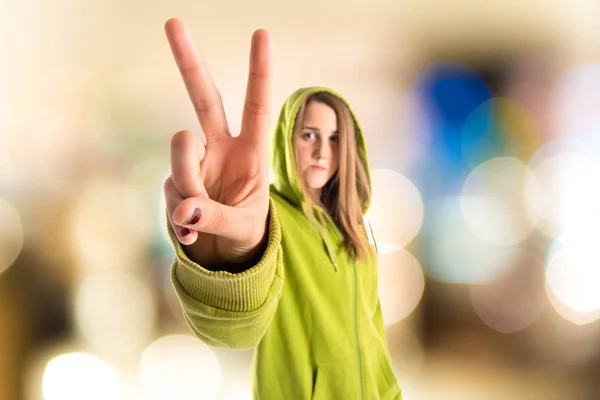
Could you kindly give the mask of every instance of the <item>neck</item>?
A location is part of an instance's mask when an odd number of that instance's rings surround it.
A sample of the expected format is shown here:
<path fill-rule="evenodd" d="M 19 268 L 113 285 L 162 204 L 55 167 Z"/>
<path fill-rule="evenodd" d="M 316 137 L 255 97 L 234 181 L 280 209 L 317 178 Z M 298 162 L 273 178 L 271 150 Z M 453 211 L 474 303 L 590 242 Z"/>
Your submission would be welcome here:
<path fill-rule="evenodd" d="M 319 206 L 323 208 L 324 208 L 322 203 L 321 200 L 321 189 L 309 189 L 309 193 L 308 191 L 309 196 L 314 203 Z"/>

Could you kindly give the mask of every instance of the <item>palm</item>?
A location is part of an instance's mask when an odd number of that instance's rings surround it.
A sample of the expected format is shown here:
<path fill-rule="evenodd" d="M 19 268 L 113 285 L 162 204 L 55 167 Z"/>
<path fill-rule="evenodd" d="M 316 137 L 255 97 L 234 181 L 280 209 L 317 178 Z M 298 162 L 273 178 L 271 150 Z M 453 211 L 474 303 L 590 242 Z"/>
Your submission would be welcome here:
<path fill-rule="evenodd" d="M 180 132 L 173 137 L 171 145 L 171 181 L 181 197 L 180 203 L 170 216 L 171 222 L 184 220 L 188 217 L 179 217 L 196 208 L 202 209 L 202 221 L 197 224 L 197 240 L 180 239 L 197 262 L 208 264 L 228 263 L 248 260 L 263 241 L 268 210 L 268 139 L 270 116 L 271 77 L 270 40 L 266 31 L 258 31 L 253 35 L 250 60 L 249 76 L 240 135 L 236 138 L 230 134 L 219 93 L 203 63 L 196 53 L 189 34 L 181 21 L 174 19 L 168 21 L 165 28 L 173 54 L 206 138 L 206 146 L 199 142 L 194 135 L 186 131 Z"/>
<path fill-rule="evenodd" d="M 258 210 L 258 213 L 248 213 L 257 216 L 256 221 L 245 221 L 246 226 L 240 226 L 239 230 L 263 226 L 268 208 L 268 186 L 267 179 L 256 150 L 250 150 L 248 144 L 241 139 L 231 138 L 207 147 L 205 157 L 200 167 L 200 176 L 204 183 L 208 197 L 218 203 L 247 211 Z M 225 237 L 208 233 L 198 232 L 197 248 L 192 249 L 196 258 L 207 264 L 231 263 L 236 261 L 249 250 L 243 243 L 237 243 Z M 251 237 L 252 229 L 248 230 Z"/>
<path fill-rule="evenodd" d="M 265 189 L 266 183 L 264 178 L 265 172 L 259 157 L 259 149 L 239 138 L 227 138 L 217 143 L 207 146 L 205 157 L 200 166 L 200 176 L 204 183 L 209 198 L 226 205 L 242 207 L 255 200 L 257 195 Z"/>

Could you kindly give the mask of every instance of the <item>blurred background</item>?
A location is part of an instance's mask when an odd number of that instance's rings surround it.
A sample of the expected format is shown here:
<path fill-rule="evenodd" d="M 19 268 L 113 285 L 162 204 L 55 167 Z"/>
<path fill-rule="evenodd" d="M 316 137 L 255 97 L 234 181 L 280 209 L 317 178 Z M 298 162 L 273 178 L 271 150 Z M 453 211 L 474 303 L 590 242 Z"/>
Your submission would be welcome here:
<path fill-rule="evenodd" d="M 174 253 L 166 237 L 162 183 L 169 173 L 169 141 L 172 134 L 185 128 L 201 133 L 163 33 L 163 23 L 174 15 L 186 20 L 221 92 L 233 132 L 239 129 L 245 86 L 250 35 L 259 26 L 271 30 L 276 49 L 275 110 L 296 87 L 322 84 L 341 92 L 354 107 L 366 133 L 373 178 L 374 201 L 369 214 L 380 249 L 380 293 L 393 365 L 406 400 L 459 399 L 600 399 L 600 125 L 600 4 L 595 0 L 470 1 L 316 0 L 288 3 L 271 0 L 204 2 L 184 0 L 153 3 L 139 1 L 6 1 L 0 5 L 0 38 L 3 55 L 0 65 L 0 399 L 250 399 L 251 353 L 207 348 L 187 330 L 168 278 Z"/>

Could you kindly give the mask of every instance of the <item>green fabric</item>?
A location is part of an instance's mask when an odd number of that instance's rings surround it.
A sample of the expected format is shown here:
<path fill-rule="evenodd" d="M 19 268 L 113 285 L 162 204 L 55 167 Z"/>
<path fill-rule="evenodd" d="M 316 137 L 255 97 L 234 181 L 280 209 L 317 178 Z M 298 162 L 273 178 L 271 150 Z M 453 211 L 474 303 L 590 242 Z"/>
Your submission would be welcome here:
<path fill-rule="evenodd" d="M 341 233 L 328 217 L 326 227 L 321 227 L 309 221 L 303 209 L 298 178 L 294 164 L 291 137 L 294 119 L 306 96 L 321 91 L 337 94 L 326 88 L 308 88 L 296 91 L 288 99 L 282 108 L 272 142 L 272 168 L 276 176 L 270 188 L 269 228 L 267 249 L 258 264 L 239 274 L 207 270 L 189 260 L 169 226 L 169 231 L 177 256 L 172 267 L 172 281 L 188 324 L 193 332 L 208 345 L 237 349 L 256 348 L 253 366 L 253 391 L 255 399 L 401 399 L 401 393 L 392 369 L 385 334 L 377 288 L 377 265 L 375 260 L 355 261 L 345 249 Z M 367 167 L 366 151 L 359 124 L 357 143 L 360 157 Z"/>

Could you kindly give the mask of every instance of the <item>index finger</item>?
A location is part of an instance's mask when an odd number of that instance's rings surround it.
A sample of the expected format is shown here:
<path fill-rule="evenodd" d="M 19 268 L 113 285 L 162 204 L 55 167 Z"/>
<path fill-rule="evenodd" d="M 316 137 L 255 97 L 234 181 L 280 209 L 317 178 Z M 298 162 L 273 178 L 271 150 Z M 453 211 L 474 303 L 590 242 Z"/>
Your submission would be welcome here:
<path fill-rule="evenodd" d="M 268 31 L 260 29 L 253 33 L 251 46 L 249 68 L 249 73 L 240 136 L 248 138 L 254 141 L 262 143 L 268 141 L 269 129 L 271 114 L 272 78 L 272 44 Z"/>
<path fill-rule="evenodd" d="M 209 73 L 205 63 L 196 52 L 192 38 L 183 21 L 173 17 L 165 23 L 165 30 L 173 55 L 202 128 L 208 142 L 224 135 L 229 135 L 229 131 L 222 102 L 222 98 Z"/>

